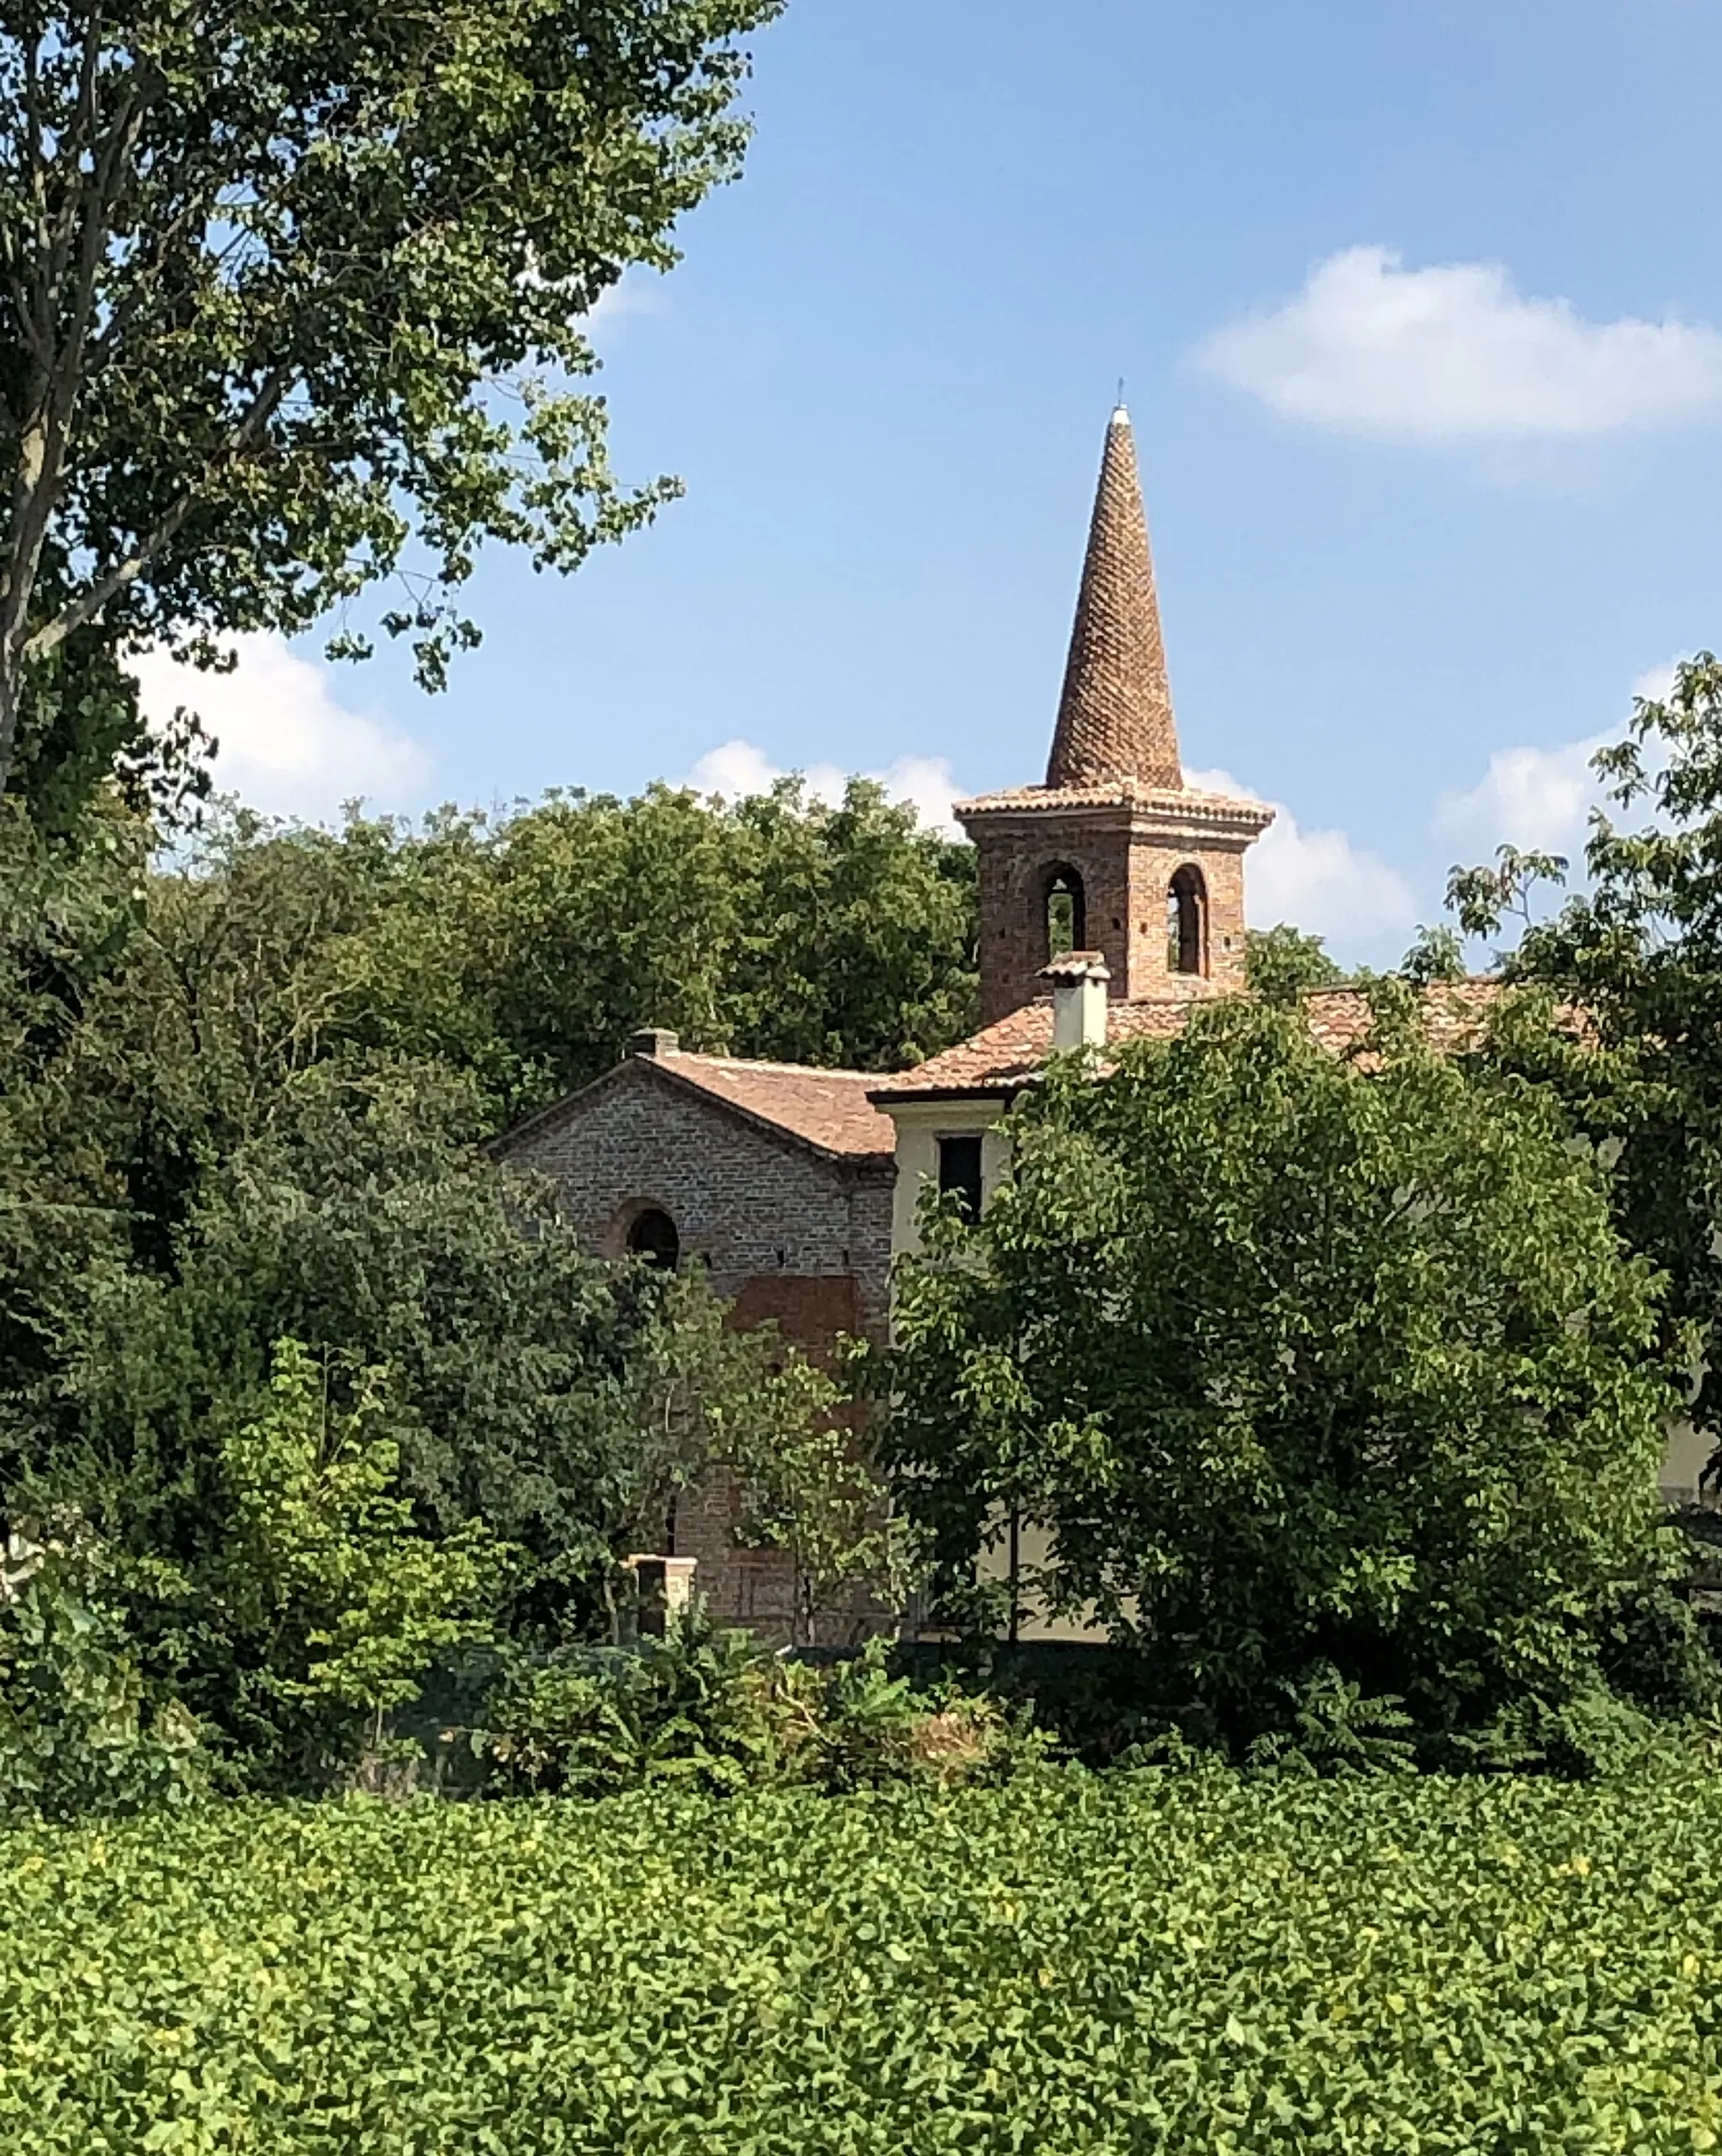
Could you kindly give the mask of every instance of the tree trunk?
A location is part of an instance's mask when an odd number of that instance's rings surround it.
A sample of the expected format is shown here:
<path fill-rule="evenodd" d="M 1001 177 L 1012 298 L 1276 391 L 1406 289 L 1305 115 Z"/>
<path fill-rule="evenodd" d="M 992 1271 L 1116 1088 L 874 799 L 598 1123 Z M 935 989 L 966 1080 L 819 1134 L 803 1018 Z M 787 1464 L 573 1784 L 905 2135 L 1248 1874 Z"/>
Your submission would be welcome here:
<path fill-rule="evenodd" d="M 18 706 L 19 668 L 13 654 L 0 650 L 0 796 L 4 794 L 9 779 L 15 753 Z"/>

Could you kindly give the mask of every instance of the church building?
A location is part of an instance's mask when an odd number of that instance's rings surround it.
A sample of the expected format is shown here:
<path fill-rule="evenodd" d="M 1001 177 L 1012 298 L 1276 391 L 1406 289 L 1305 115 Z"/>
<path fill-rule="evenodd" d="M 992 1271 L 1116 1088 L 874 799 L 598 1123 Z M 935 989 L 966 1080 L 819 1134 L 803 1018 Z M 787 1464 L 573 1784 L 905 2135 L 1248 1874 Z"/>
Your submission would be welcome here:
<path fill-rule="evenodd" d="M 1266 806 L 1188 787 L 1184 780 L 1132 431 L 1122 408 L 1109 423 L 1059 712 L 1044 781 L 960 801 L 954 811 L 978 851 L 981 1030 L 915 1069 L 890 1077 L 692 1054 L 663 1030 L 637 1034 L 622 1064 L 504 1138 L 499 1156 L 555 1178 L 594 1254 L 640 1253 L 669 1266 L 698 1259 L 742 1325 L 774 1320 L 787 1340 L 818 1357 L 842 1334 L 881 1337 L 888 1321 L 891 1258 L 914 1245 L 920 1197 L 932 1185 L 981 1210 L 1008 1165 L 1001 1118 L 1054 1050 L 1178 1033 L 1196 1002 L 1244 987 L 1245 854 L 1273 818 Z M 671 1555 L 695 1561 L 695 1579 L 715 1616 L 783 1641 L 791 1637 L 798 1584 L 785 1552 L 742 1549 L 734 1536 L 742 1493 L 720 1478 L 678 1502 Z M 1306 999 L 1311 1031 L 1338 1051 L 1366 1031 L 1371 1015 L 1361 995 L 1342 986 Z M 1429 1015 L 1432 1034 L 1461 1046 L 1492 990 L 1482 982 L 1455 985 Z M 1695 1473 L 1677 1439 L 1668 1474 L 1681 1491 Z M 1081 1635 L 1071 1627 L 1036 1625 L 1041 1634 Z"/>
<path fill-rule="evenodd" d="M 691 1053 L 663 1030 L 637 1034 L 622 1064 L 502 1139 L 498 1156 L 554 1179 L 595 1254 L 641 1253 L 668 1266 L 699 1259 L 742 1325 L 773 1319 L 788 1340 L 818 1356 L 841 1334 L 883 1335 L 893 1254 L 911 1244 L 918 1198 L 927 1182 L 963 1192 L 977 1208 L 1004 1170 L 1004 1146 L 991 1128 L 1054 1046 L 1177 1031 L 1194 1001 L 1241 987 L 1244 953 L 1244 853 L 1272 818 L 1266 806 L 1187 788 L 1183 778 L 1132 431 L 1122 408 L 1110 420 L 1059 710 L 1045 781 L 958 803 L 955 812 L 979 851 L 980 1033 L 899 1077 L 771 1064 Z M 793 1566 L 784 1552 L 742 1550 L 732 1535 L 741 1493 L 710 1485 L 677 1506 L 673 1555 L 697 1561 L 696 1581 L 716 1617 L 786 1638 L 796 1600 Z"/>

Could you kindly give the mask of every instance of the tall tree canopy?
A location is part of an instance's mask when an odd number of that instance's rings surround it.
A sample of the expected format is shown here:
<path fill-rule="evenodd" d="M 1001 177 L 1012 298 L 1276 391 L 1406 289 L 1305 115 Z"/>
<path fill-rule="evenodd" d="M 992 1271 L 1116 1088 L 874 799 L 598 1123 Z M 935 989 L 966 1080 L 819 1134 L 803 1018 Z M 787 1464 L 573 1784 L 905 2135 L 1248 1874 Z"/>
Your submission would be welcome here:
<path fill-rule="evenodd" d="M 1012 1117 L 1015 1175 L 975 1229 L 954 1229 L 901 1275 L 888 1449 L 909 1503 L 959 1570 L 1011 1513 L 1049 1529 L 1050 1563 L 1034 1587 L 1060 1609 L 1094 1605 L 1117 1636 L 1156 1658 L 1170 1709 L 1193 1733 L 1244 1745 L 1356 1696 L 1396 1696 L 1436 1758 L 1511 1758 L 1568 1745 L 1598 1699 L 1597 1611 L 1624 1583 L 1656 1577 L 1656 1469 L 1684 1372 L 1653 1354 L 1660 1282 L 1614 1229 L 1603 1170 L 1571 1139 L 1557 1098 L 1431 1050 L 1403 989 L 1378 989 L 1385 1015 L 1361 1068 L 1316 1045 L 1297 1013 L 1239 1001 L 1201 1012 L 1175 1044 L 1128 1047 L 1104 1084 L 1073 1059 Z"/>
<path fill-rule="evenodd" d="M 973 859 L 859 781 L 836 808 L 804 801 L 794 785 L 728 807 L 661 788 L 633 801 L 568 795 L 499 822 L 447 814 L 418 832 L 388 821 L 353 821 L 339 834 L 214 818 L 199 855 L 150 868 L 145 828 L 111 801 L 75 851 L 55 846 L 18 816 L 0 819 L 0 1392 L 61 1383 L 83 1278 L 109 1266 L 182 1278 L 189 1227 L 239 1160 L 271 1160 L 317 1079 L 350 1104 L 406 1070 L 425 1097 L 452 1086 L 469 1104 L 468 1138 L 491 1133 L 606 1068 L 638 1026 L 668 1024 L 698 1048 L 889 1069 L 948 1044 L 973 1022 Z M 344 1115 L 320 1126 L 331 1151 L 360 1152 Z M 277 1329 L 321 1342 L 295 1310 Z"/>
<path fill-rule="evenodd" d="M 159 1042 L 177 1038 L 173 1060 L 199 1089 L 220 1076 L 240 1125 L 254 1112 L 245 1103 L 277 1083 L 272 1055 L 290 1066 L 351 1049 L 442 1060 L 478 1076 L 501 1123 L 595 1076 L 618 1058 L 633 1029 L 661 1023 L 702 1050 L 885 1070 L 913 1062 L 959 1039 L 974 1019 L 974 892 L 971 851 L 925 831 L 870 782 L 856 780 L 837 807 L 806 799 L 795 783 L 730 806 L 659 786 L 631 801 L 571 793 L 503 820 L 444 814 L 418 832 L 394 820 L 355 820 L 341 833 L 216 823 L 203 860 L 151 879 L 148 929 L 134 954 Z"/>
<path fill-rule="evenodd" d="M 630 264 L 668 267 L 674 220 L 737 167 L 745 134 L 732 106 L 747 61 L 734 40 L 774 14 L 780 0 L 460 0 L 384 8 L 325 0 L 143 0 L 116 18 L 93 3 L 8 10 L 0 26 L 0 791 L 13 768 L 27 690 L 54 691 L 53 663 L 90 624 L 211 658 L 221 632 L 261 626 L 300 630 L 383 577 L 400 576 L 404 594 L 383 626 L 413 637 L 421 679 L 439 681 L 451 650 L 477 635 L 454 601 L 485 539 L 524 545 L 537 566 L 565 569 L 647 517 L 668 486 L 621 491 L 607 469 L 602 402 L 568 386 L 596 365 L 582 321 Z"/>

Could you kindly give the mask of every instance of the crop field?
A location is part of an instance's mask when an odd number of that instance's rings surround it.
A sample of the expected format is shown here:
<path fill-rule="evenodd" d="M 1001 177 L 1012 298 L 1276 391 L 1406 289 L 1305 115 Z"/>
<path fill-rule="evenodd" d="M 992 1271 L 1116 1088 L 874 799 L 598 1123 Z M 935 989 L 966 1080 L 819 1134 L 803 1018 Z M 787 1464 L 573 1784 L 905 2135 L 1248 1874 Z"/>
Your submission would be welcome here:
<path fill-rule="evenodd" d="M 8 1921 L 0 1937 L 0 2148 L 83 2155 L 145 2150 L 613 2156 L 669 2150 L 716 2156 L 894 2156 L 919 2151 L 1518 2152 L 1707 2150 L 1722 2136 L 1722 1778 L 1667 1773 L 1618 1788 L 1503 1781 L 1250 1782 L 1221 1773 L 1092 1777 L 1071 1769 L 978 1793 L 908 1791 L 835 1799 L 788 1790 L 724 1802 L 655 1791 L 600 1804 L 233 1806 L 108 1828 L 0 1832 Z"/>

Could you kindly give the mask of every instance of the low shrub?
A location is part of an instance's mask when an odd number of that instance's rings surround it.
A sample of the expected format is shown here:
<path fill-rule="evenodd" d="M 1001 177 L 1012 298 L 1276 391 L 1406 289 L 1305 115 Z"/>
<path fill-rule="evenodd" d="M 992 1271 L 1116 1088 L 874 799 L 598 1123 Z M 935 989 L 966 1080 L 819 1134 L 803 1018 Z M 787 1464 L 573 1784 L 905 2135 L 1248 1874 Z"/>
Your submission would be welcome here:
<path fill-rule="evenodd" d="M 1052 1771 L 991 1789 L 911 1783 L 834 1799 L 805 1788 L 745 1791 L 732 1799 L 663 1787 L 594 1804 L 236 1804 L 109 1826 L 0 1832 L 10 1920 L 0 1937 L 0 2143 L 43 2156 L 127 2156 L 147 2149 L 280 2156 L 486 2150 L 504 2156 L 935 2156 L 964 2149 L 1068 2156 L 1376 2155 L 1689 2156 L 1722 2135 L 1722 2034 L 1713 1905 L 1722 1778 L 1691 1768 L 1583 1784 L 1504 1778 L 1240 1776 L 1205 1763 L 1179 1772 Z"/>
<path fill-rule="evenodd" d="M 600 1797 L 647 1783 L 684 1782 L 715 1794 L 779 1783 L 811 1785 L 837 1792 L 918 1778 L 948 1785 L 1001 1778 L 1045 1754 L 1023 1714 L 944 1682 L 931 1693 L 916 1692 L 907 1676 L 894 1672 L 891 1643 L 874 1640 L 856 1657 L 815 1664 L 772 1653 L 742 1632 L 719 1628 L 696 1609 L 659 1637 L 628 1647 L 573 1646 L 545 1658 L 517 1657 L 494 1685 L 472 1743 L 502 1791 Z"/>
<path fill-rule="evenodd" d="M 635 1647 L 574 1646 L 546 1657 L 517 1657 L 505 1667 L 484 1707 L 485 1725 L 473 1732 L 473 1749 L 490 1763 L 498 1786 L 515 1791 L 597 1797 L 653 1781 L 684 1781 L 719 1794 L 774 1778 L 782 1746 L 770 1703 L 769 1659 L 745 1633 L 719 1630 L 695 1614 L 661 1639 L 645 1638 Z"/>

